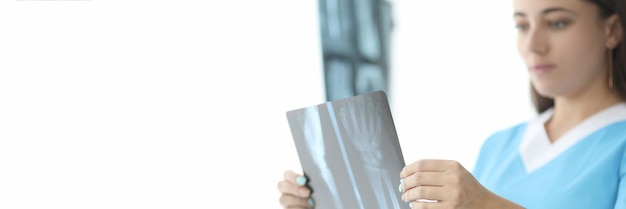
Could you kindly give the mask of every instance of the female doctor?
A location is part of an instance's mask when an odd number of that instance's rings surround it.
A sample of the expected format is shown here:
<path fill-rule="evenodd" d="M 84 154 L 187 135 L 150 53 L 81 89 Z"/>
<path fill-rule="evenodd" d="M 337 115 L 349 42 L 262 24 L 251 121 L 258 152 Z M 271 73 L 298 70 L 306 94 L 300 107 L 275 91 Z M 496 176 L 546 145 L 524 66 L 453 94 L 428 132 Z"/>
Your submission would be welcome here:
<path fill-rule="evenodd" d="M 435 209 L 506 209 L 510 208 L 553 209 L 571 209 L 578 208 L 591 209 L 626 208 L 626 47 L 625 43 L 626 0 L 515 0 L 513 17 L 518 31 L 517 49 L 528 69 L 531 78 L 533 99 L 538 114 L 536 118 L 493 134 L 483 144 L 474 169 L 471 173 L 456 161 L 423 159 L 408 165 L 401 171 L 400 196 L 414 209 L 422 208 Z M 314 208 L 309 198 L 310 192 L 304 185 L 306 178 L 292 171 L 286 171 L 283 180 L 277 184 L 281 194 L 279 201 L 284 208 Z M 419 199 L 438 200 L 425 202 Z"/>

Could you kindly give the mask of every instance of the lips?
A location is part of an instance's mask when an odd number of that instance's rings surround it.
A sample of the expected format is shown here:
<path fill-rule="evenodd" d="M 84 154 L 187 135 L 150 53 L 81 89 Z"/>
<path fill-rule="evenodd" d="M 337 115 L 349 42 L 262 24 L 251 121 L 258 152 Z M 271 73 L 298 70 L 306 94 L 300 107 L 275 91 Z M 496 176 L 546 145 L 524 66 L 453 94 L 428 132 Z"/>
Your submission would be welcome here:
<path fill-rule="evenodd" d="M 530 71 L 534 74 L 540 75 L 545 74 L 555 69 L 556 67 L 555 65 L 551 64 L 541 64 L 539 65 L 535 65 L 530 68 Z"/>

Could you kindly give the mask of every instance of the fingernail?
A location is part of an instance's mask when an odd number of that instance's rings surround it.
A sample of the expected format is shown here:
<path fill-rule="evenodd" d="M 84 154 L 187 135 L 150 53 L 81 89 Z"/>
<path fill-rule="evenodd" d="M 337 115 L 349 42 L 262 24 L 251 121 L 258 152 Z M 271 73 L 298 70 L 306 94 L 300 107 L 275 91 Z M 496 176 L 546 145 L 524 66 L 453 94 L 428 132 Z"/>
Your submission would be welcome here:
<path fill-rule="evenodd" d="M 400 182 L 401 183 L 403 183 L 404 178 L 403 180 L 401 177 Z"/>
<path fill-rule="evenodd" d="M 308 199 L 308 204 L 311 206 L 315 205 L 314 204 L 313 200 L 310 196 Z"/>
<path fill-rule="evenodd" d="M 401 183 L 398 188 L 399 192 L 401 192 L 402 194 L 403 190 L 402 185 Z"/>
<path fill-rule="evenodd" d="M 306 184 L 307 180 L 307 178 L 303 176 L 299 176 L 299 178 L 298 176 L 296 180 L 297 184 L 298 184 L 302 186 Z"/>
<path fill-rule="evenodd" d="M 412 208 L 412 204 L 410 203 L 409 202 L 409 207 Z"/>

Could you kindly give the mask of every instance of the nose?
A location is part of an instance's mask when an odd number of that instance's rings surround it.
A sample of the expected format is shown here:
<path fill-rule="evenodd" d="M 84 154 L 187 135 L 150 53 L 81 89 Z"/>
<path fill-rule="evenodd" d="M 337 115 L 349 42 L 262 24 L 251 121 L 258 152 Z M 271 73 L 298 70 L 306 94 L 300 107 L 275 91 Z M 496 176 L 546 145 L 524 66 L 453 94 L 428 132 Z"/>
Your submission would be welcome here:
<path fill-rule="evenodd" d="M 527 35 L 525 38 L 525 47 L 527 51 L 535 55 L 544 55 L 548 53 L 549 51 L 548 37 L 546 31 L 545 31 L 538 27 L 534 27 L 530 30 L 529 30 Z"/>

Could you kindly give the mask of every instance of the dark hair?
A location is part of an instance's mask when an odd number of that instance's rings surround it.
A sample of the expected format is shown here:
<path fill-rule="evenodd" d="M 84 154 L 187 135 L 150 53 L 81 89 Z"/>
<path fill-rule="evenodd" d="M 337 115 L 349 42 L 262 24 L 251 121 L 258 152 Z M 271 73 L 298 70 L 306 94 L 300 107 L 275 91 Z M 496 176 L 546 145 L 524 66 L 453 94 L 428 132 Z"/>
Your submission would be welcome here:
<path fill-rule="evenodd" d="M 626 33 L 617 47 L 613 49 L 611 56 L 612 56 L 613 66 L 612 72 L 613 78 L 613 86 L 618 92 L 620 96 L 623 100 L 626 100 Z M 607 18 L 615 14 L 619 15 L 621 25 L 623 29 L 626 29 L 626 0 L 585 0 L 596 5 L 600 9 L 600 14 L 603 18 Z M 551 98 L 545 97 L 541 95 L 536 91 L 535 87 L 531 83 L 531 90 L 532 100 L 536 111 L 539 113 L 543 112 L 554 106 L 554 100 Z"/>

